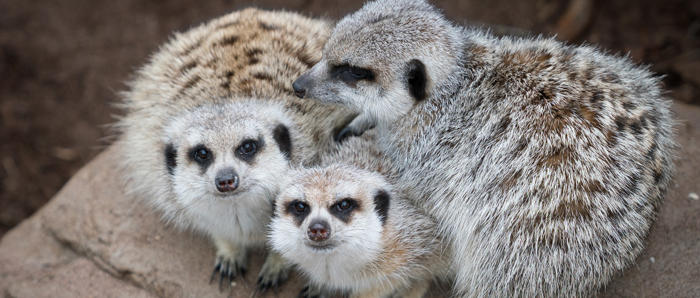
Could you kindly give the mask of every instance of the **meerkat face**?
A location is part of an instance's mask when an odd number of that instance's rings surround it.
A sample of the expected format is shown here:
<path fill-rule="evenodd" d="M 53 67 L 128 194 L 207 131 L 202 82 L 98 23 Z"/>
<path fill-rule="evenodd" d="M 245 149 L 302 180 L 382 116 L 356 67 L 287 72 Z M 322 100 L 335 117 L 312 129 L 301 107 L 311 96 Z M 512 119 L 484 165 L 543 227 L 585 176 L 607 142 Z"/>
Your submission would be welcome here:
<path fill-rule="evenodd" d="M 176 199 L 186 206 L 205 200 L 220 200 L 257 199 L 261 196 L 271 199 L 278 189 L 278 182 L 289 168 L 289 159 L 291 155 L 291 140 L 289 130 L 289 122 L 278 109 L 251 102 L 241 102 L 222 105 L 211 105 L 198 108 L 193 111 L 175 118 L 166 129 L 164 155 L 168 173 L 172 178 Z"/>
<path fill-rule="evenodd" d="M 271 226 L 270 239 L 273 247 L 280 252 L 288 259 L 315 272 L 314 266 L 323 266 L 328 262 L 343 265 L 334 267 L 346 267 L 361 266 L 372 260 L 382 248 L 381 240 L 384 226 L 387 219 L 390 197 L 390 188 L 380 175 L 367 171 L 336 165 L 321 169 L 305 169 L 294 173 L 294 179 L 285 186 L 276 203 L 275 214 Z"/>
<path fill-rule="evenodd" d="M 297 79 L 293 84 L 296 95 L 300 97 L 308 97 L 324 102 L 342 104 L 367 114 L 378 122 L 394 120 L 409 111 L 413 105 L 425 99 L 429 94 L 435 82 L 439 82 L 447 76 L 456 64 L 456 31 L 448 21 L 433 7 L 423 1 L 400 0 L 396 1 L 381 0 L 368 3 L 360 10 L 342 19 L 336 26 L 324 48 L 322 60 Z"/>

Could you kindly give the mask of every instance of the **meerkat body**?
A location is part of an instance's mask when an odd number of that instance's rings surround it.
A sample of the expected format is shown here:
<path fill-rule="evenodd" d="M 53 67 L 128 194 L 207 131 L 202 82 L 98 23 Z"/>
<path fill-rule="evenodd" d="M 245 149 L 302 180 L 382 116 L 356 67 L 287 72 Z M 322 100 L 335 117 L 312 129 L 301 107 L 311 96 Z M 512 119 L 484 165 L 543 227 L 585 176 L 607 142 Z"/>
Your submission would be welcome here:
<path fill-rule="evenodd" d="M 172 217 L 168 219 L 208 236 L 213 240 L 218 250 L 217 271 L 224 277 L 229 278 L 245 272 L 247 265 L 247 252 L 250 247 L 264 247 L 266 228 L 272 213 L 272 203 L 280 185 L 273 182 L 282 180 L 290 168 L 293 156 L 304 149 L 304 143 L 292 121 L 286 116 L 280 103 L 250 100 L 200 106 L 179 114 L 166 124 L 162 140 L 166 145 L 164 160 L 173 194 L 169 203 L 160 206 Z M 264 284 L 276 284 L 287 278 L 288 267 L 276 254 L 270 254 L 263 268 Z"/>
<path fill-rule="evenodd" d="M 345 164 L 333 164 L 327 166 L 298 170 L 277 200 L 275 216 L 270 227 L 270 242 L 274 250 L 293 263 L 308 277 L 311 283 L 302 293 L 301 297 L 313 297 L 325 292 L 342 292 L 354 297 L 423 297 L 433 280 L 446 278 L 449 266 L 443 256 L 434 222 L 394 192 L 385 178 L 378 173 Z"/>
<path fill-rule="evenodd" d="M 237 238 L 242 222 L 237 225 L 225 220 L 242 218 L 233 216 L 224 220 L 219 213 L 236 214 L 245 217 L 247 213 L 229 213 L 242 211 L 232 206 L 197 210 L 199 216 L 181 217 L 185 208 L 194 208 L 175 199 L 186 192 L 186 182 L 172 179 L 166 160 L 168 148 L 164 138 L 166 126 L 185 114 L 205 105 L 244 101 L 254 98 L 262 104 L 280 104 L 298 132 L 297 140 L 308 140 L 303 147 L 299 142 L 293 145 L 300 150 L 292 154 L 290 162 L 295 165 L 313 162 L 323 150 L 332 144 L 332 130 L 342 125 L 351 114 L 342 109 L 306 101 L 293 97 L 290 84 L 292 80 L 320 58 L 320 50 L 329 35 L 330 27 L 325 21 L 309 19 L 293 13 L 260 11 L 255 9 L 247 9 L 218 18 L 184 33 L 177 34 L 155 54 L 130 83 L 130 89 L 125 93 L 122 105 L 126 112 L 116 125 L 121 134 L 116 144 L 121 153 L 127 192 L 143 198 L 162 212 L 165 219 L 177 226 L 205 230 L 214 237 L 217 253 L 216 271 L 229 278 L 247 268 L 244 252 L 240 248 L 242 239 L 253 239 L 252 235 Z M 258 183 L 270 183 L 269 188 L 276 188 L 277 179 Z M 250 224 L 261 222 L 261 217 L 250 218 Z M 261 113 L 256 119 L 265 120 L 266 115 Z M 266 277 L 261 280 L 264 286 L 270 280 Z M 239 108 L 260 107 L 250 104 Z M 226 262 L 236 271 L 227 270 Z M 172 129 L 167 134 L 177 135 Z M 229 237 L 217 237 L 227 233 Z M 251 234 L 260 235 L 257 230 Z"/>
<path fill-rule="evenodd" d="M 610 281 L 613 275 L 632 263 L 644 247 L 644 241 L 670 182 L 674 144 L 668 100 L 664 99 L 658 78 L 624 58 L 612 57 L 588 46 L 569 46 L 551 39 L 496 38 L 483 31 L 455 27 L 430 5 L 422 1 L 374 1 L 339 22 L 324 49 L 324 58 L 294 83 L 295 93 L 324 101 L 344 104 L 362 112 L 347 128 L 357 135 L 367 127 L 376 126 L 379 146 L 398 174 L 395 186 L 433 217 L 450 245 L 457 294 L 468 296 L 590 296 Z"/>

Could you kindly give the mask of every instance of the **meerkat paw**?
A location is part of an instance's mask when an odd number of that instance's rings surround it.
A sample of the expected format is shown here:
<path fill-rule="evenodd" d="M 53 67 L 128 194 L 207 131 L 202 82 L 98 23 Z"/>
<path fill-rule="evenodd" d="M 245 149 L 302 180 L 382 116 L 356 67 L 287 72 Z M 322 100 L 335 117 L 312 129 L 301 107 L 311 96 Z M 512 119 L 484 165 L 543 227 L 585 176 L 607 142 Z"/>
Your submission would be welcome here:
<path fill-rule="evenodd" d="M 343 128 L 336 134 L 334 136 L 334 140 L 338 143 L 342 143 L 346 139 L 353 136 L 358 137 L 362 135 L 366 130 L 372 129 L 375 125 L 374 121 L 372 121 L 370 117 L 366 115 L 359 115 Z"/>
<path fill-rule="evenodd" d="M 259 274 L 257 284 L 260 291 L 265 291 L 271 288 L 276 288 L 288 279 L 291 269 L 291 265 L 287 262 L 278 254 L 274 252 L 270 252 L 265 261 Z"/>
<path fill-rule="evenodd" d="M 307 284 L 300 292 L 298 296 L 298 298 L 324 298 L 328 297 L 320 287 L 311 284 Z"/>
<path fill-rule="evenodd" d="M 214 281 L 218 275 L 219 279 L 219 289 L 223 291 L 223 285 L 225 279 L 227 281 L 229 287 L 234 279 L 238 276 L 244 276 L 247 271 L 248 258 L 246 249 L 226 241 L 221 241 L 217 240 L 215 243 L 217 251 L 217 255 L 214 269 L 210 278 L 210 283 Z"/>
<path fill-rule="evenodd" d="M 334 137 L 334 141 L 338 143 L 341 143 L 346 139 L 350 137 L 357 137 L 361 136 L 364 131 L 356 130 L 358 129 L 348 126 L 346 126 L 337 133 Z"/>

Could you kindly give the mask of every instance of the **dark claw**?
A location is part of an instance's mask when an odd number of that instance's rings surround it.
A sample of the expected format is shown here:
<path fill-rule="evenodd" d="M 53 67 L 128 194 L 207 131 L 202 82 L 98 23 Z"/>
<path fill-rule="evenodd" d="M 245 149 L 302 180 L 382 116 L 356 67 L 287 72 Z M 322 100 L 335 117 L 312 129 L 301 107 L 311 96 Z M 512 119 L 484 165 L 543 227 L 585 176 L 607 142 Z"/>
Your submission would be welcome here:
<path fill-rule="evenodd" d="M 226 278 L 230 271 L 230 265 L 228 261 L 225 261 L 222 266 L 221 270 L 220 270 L 219 289 L 221 291 L 223 291 L 223 282 L 225 278 Z"/>
<path fill-rule="evenodd" d="M 211 275 L 209 283 L 210 285 L 214 280 L 221 267 L 221 264 L 218 260 Z"/>
<path fill-rule="evenodd" d="M 316 295 L 313 296 L 309 293 L 310 289 L 311 291 L 310 286 L 306 285 L 301 291 L 298 296 L 298 298 L 320 298 L 320 296 Z"/>
<path fill-rule="evenodd" d="M 228 288 L 230 288 L 234 278 L 235 278 L 235 273 L 231 270 L 230 269 L 227 275 L 228 277 Z"/>
<path fill-rule="evenodd" d="M 264 283 L 263 281 L 263 277 L 259 277 L 257 281 L 258 288 L 260 291 L 264 291 L 267 290 L 267 283 Z"/>
<path fill-rule="evenodd" d="M 307 293 L 309 289 L 309 286 L 305 286 L 300 292 L 298 296 L 298 298 L 305 298 L 307 297 Z"/>
<path fill-rule="evenodd" d="M 340 143 L 341 143 L 346 139 L 350 137 L 357 136 L 361 136 L 362 134 L 361 132 L 359 133 L 353 130 L 348 126 L 346 126 L 337 134 L 334 137 L 335 142 Z"/>

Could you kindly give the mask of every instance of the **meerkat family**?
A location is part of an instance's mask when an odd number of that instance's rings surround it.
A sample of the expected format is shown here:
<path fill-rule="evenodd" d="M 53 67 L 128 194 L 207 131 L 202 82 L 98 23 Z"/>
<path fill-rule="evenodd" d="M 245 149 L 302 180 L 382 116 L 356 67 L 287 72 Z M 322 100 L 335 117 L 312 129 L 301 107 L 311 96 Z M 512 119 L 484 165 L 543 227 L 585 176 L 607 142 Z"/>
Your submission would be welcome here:
<path fill-rule="evenodd" d="M 323 157 L 321 165 L 292 172 L 289 182 L 285 185 L 276 202 L 276 211 L 269 229 L 271 248 L 296 265 L 311 282 L 302 292 L 300 297 L 321 297 L 330 293 L 344 293 L 352 297 L 423 297 L 434 280 L 449 280 L 449 267 L 443 245 L 438 236 L 435 223 L 420 210 L 415 208 L 391 186 L 392 173 L 379 173 L 392 168 L 385 165 L 381 153 L 377 152 L 371 139 L 354 138 L 345 142 L 339 150 Z"/>
<path fill-rule="evenodd" d="M 293 83 L 297 96 L 343 105 L 361 113 L 343 133 L 356 136 L 371 126 L 377 131 L 377 145 L 399 174 L 394 185 L 435 220 L 441 235 L 449 242 L 457 296 L 587 296 L 595 293 L 638 256 L 667 189 L 673 168 L 673 123 L 659 78 L 625 58 L 611 56 L 589 46 L 570 46 L 553 39 L 497 37 L 480 30 L 452 25 L 436 8 L 421 0 L 379 0 L 366 3 L 361 9 L 338 22 L 324 47 L 322 60 Z"/>
<path fill-rule="evenodd" d="M 211 236 L 218 251 L 214 272 L 221 280 L 245 272 L 247 247 L 263 245 L 267 229 L 271 251 L 259 275 L 260 288 L 274 286 L 285 279 L 292 262 L 312 281 L 307 296 L 328 288 L 358 297 L 422 297 L 433 279 L 451 279 L 456 296 L 588 296 L 594 294 L 639 255 L 670 181 L 673 168 L 673 121 L 658 78 L 625 58 L 611 56 L 589 46 L 572 46 L 547 38 L 496 37 L 483 30 L 456 26 L 425 0 L 378 0 L 369 2 L 334 25 L 293 14 L 249 9 L 234 13 L 175 36 L 138 73 L 125 97 L 126 115 L 117 123 L 128 191 L 147 199 L 170 222 Z"/>
<path fill-rule="evenodd" d="M 194 230 L 213 239 L 216 249 L 216 260 L 213 274 L 219 275 L 220 286 L 224 279 L 231 280 L 248 269 L 247 249 L 264 241 L 266 224 L 272 212 L 271 201 L 279 188 L 279 178 L 289 166 L 310 163 L 319 158 L 317 153 L 333 146 L 332 135 L 353 116 L 345 109 L 302 100 L 293 95 L 291 81 L 320 59 L 321 49 L 332 28 L 326 21 L 309 19 L 293 13 L 246 9 L 219 18 L 183 33 L 177 34 L 155 54 L 130 83 L 122 104 L 127 113 L 115 124 L 121 135 L 117 142 L 127 192 L 142 198 L 160 212 L 166 221 L 180 228 Z M 264 289 L 282 282 L 288 273 L 288 267 L 276 254 L 270 254 L 259 275 L 259 286 Z M 281 127 L 271 127 L 275 123 L 283 123 Z M 284 138 L 293 141 L 285 145 Z"/>

